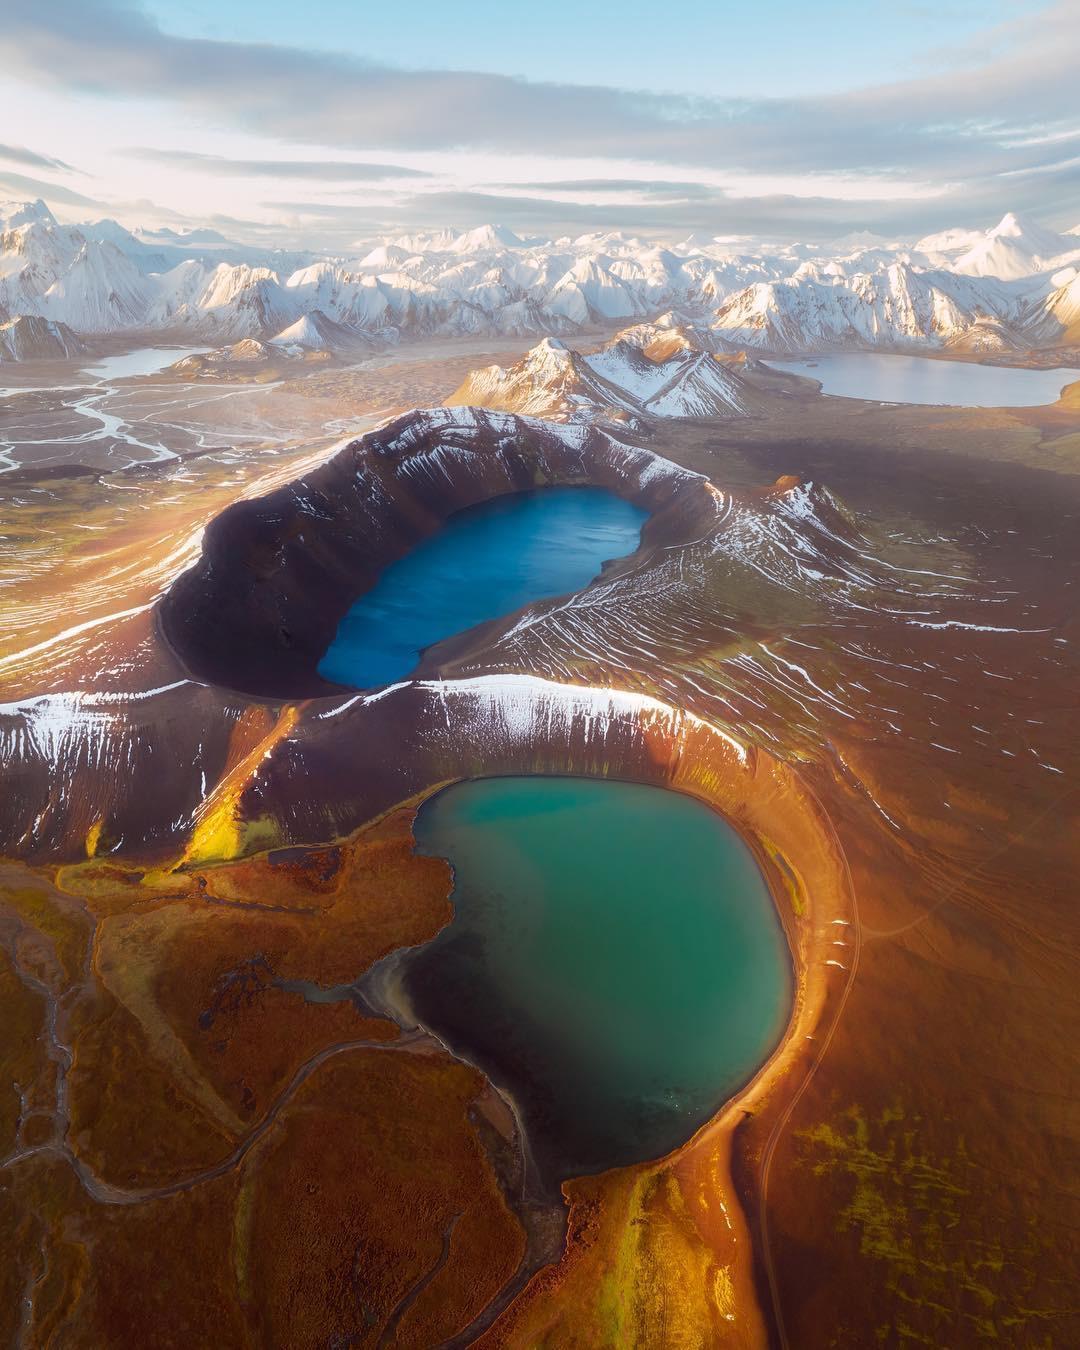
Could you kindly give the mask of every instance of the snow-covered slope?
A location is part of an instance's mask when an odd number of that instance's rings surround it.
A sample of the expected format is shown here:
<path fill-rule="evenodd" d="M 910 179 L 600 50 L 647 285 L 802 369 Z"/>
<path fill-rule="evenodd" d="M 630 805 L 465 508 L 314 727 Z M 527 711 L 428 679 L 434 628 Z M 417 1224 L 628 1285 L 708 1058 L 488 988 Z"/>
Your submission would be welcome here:
<path fill-rule="evenodd" d="M 735 248 L 707 232 L 667 246 L 608 230 L 550 241 L 522 238 L 499 225 L 367 241 L 355 258 L 323 257 L 240 245 L 211 230 L 132 231 L 109 219 L 78 226 L 60 225 L 43 202 L 0 204 L 0 319 L 38 315 L 87 334 L 151 329 L 220 345 L 250 338 L 266 342 L 293 328 L 307 351 L 328 334 L 324 324 L 384 342 L 435 336 L 561 335 L 629 323 L 657 330 L 637 346 L 654 361 L 684 350 L 799 352 L 841 347 L 945 347 L 977 353 L 1069 340 L 1068 296 L 1058 296 L 1080 264 L 1080 239 L 1010 213 L 989 230 L 953 229 L 926 236 L 911 245 L 855 231 L 825 248 L 803 243 L 751 249 L 745 239 Z"/>
<path fill-rule="evenodd" d="M 1059 266 L 1071 254 L 1076 252 L 1076 243 L 1069 235 L 1056 233 L 1025 217 L 1009 212 L 994 226 L 986 231 L 968 230 L 951 230 L 925 237 L 915 245 L 915 252 L 929 261 L 963 274 L 974 276 L 993 276 L 1003 280 L 1019 280 Z"/>
<path fill-rule="evenodd" d="M 480 406 L 558 421 L 589 419 L 599 412 L 616 409 L 626 412 L 633 411 L 637 405 L 618 387 L 597 376 L 587 360 L 557 339 L 545 338 L 514 365 L 506 368 L 495 365 L 472 372 L 447 401 L 448 406 Z"/>
<path fill-rule="evenodd" d="M 656 417 L 712 417 L 725 415 L 744 416 L 748 410 L 742 383 L 738 376 L 720 366 L 710 353 L 705 352 L 683 358 L 674 358 L 664 365 L 676 364 L 677 368 L 667 383 L 642 405 L 646 412 Z"/>
<path fill-rule="evenodd" d="M 83 333 L 104 333 L 137 327 L 144 323 L 151 292 L 146 280 L 134 265 L 113 244 L 106 242 L 96 245 L 86 242 L 82 247 L 69 268 L 50 285 L 43 296 L 42 313 Z"/>
<path fill-rule="evenodd" d="M 590 368 L 624 391 L 643 413 L 658 417 L 703 417 L 748 414 L 753 401 L 738 373 L 716 362 L 709 342 L 695 343 L 690 329 L 641 324 L 620 334 L 600 352 L 585 358 Z"/>
<path fill-rule="evenodd" d="M 328 336 L 324 331 L 325 316 L 317 310 L 303 316 L 288 326 L 269 341 L 273 344 L 287 347 L 293 346 L 311 350 L 326 350 L 330 344 Z"/>
<path fill-rule="evenodd" d="M 940 346 L 986 319 L 1006 321 L 1018 315 L 1021 297 L 995 278 L 974 279 L 938 269 L 922 270 L 907 262 L 895 262 L 880 270 L 839 278 L 804 267 L 786 281 L 753 285 L 724 303 L 714 319 L 714 332 L 728 343 L 775 352 L 813 351 L 836 347 Z"/>
<path fill-rule="evenodd" d="M 319 309 L 304 314 L 269 340 L 271 345 L 288 350 L 312 353 L 342 354 L 372 347 L 373 341 L 357 330 L 335 322 Z"/>
<path fill-rule="evenodd" d="M 451 251 L 459 253 L 471 253 L 486 252 L 495 249 L 515 249 L 523 247 L 523 240 L 506 227 L 501 225 L 485 225 L 463 233 L 454 240 Z"/>
<path fill-rule="evenodd" d="M 1022 329 L 1028 345 L 1053 345 L 1080 344 L 1080 269 L 1068 269 L 1060 279 L 1060 284 L 1044 298 L 1034 303 L 1023 317 Z"/>
<path fill-rule="evenodd" d="M 11 230 L 23 225 L 36 222 L 54 226 L 58 223 L 44 201 L 37 199 L 33 201 L 14 201 L 0 202 L 0 228 Z"/>

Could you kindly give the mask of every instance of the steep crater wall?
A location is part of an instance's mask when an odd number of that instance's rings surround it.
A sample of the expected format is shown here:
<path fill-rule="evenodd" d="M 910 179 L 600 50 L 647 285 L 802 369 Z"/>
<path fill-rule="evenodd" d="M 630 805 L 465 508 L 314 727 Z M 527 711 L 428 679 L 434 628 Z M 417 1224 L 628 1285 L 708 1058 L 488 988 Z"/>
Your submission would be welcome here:
<path fill-rule="evenodd" d="M 177 580 L 159 604 L 159 631 L 194 678 L 259 697 L 290 699 L 326 695 L 338 689 L 318 675 L 317 666 L 349 606 L 374 583 L 383 569 L 437 530 L 456 511 L 500 495 L 554 485 L 595 485 L 615 492 L 652 513 L 643 531 L 642 548 L 688 539 L 713 512 L 709 481 L 640 447 L 627 445 L 592 427 L 555 425 L 534 419 L 467 408 L 417 410 L 348 445 L 312 473 L 262 498 L 235 503 L 207 526 L 200 561 Z"/>

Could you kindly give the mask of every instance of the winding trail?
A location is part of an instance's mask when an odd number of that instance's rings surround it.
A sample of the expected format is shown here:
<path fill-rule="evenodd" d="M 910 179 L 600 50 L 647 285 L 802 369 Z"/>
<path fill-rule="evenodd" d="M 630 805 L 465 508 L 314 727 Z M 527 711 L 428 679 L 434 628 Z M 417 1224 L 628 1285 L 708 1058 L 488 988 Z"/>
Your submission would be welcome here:
<path fill-rule="evenodd" d="M 458 1223 L 463 1216 L 462 1211 L 452 1215 L 443 1233 L 441 1252 L 433 1264 L 406 1293 L 393 1310 L 386 1322 L 378 1343 L 379 1347 L 390 1344 L 402 1319 L 420 1296 L 446 1265 L 449 1258 L 453 1234 Z"/>

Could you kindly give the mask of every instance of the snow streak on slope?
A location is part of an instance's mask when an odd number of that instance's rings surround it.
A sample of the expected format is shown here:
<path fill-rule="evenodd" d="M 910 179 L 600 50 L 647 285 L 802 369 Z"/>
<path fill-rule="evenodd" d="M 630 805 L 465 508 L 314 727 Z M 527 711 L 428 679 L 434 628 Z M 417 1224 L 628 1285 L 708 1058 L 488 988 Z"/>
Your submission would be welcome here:
<path fill-rule="evenodd" d="M 590 368 L 624 390 L 644 412 L 656 417 L 703 417 L 721 415 L 741 415 L 747 411 L 748 399 L 745 387 L 737 374 L 719 365 L 710 352 L 697 350 L 685 338 L 681 348 L 663 360 L 647 355 L 632 333 L 622 335 L 602 351 L 585 359 Z M 636 336 L 648 336 L 652 330 L 644 327 Z"/>
<path fill-rule="evenodd" d="M 447 402 L 451 406 L 484 406 L 561 421 L 592 420 L 598 416 L 619 417 L 632 414 L 660 417 L 742 416 L 748 412 L 752 399 L 740 375 L 718 364 L 711 352 L 697 350 L 684 339 L 664 360 L 647 355 L 642 344 L 649 342 L 652 326 L 644 325 L 620 335 L 598 353 L 583 356 L 556 339 L 545 339 L 512 367 L 491 366 L 471 374 Z"/>
<path fill-rule="evenodd" d="M 487 670 L 531 670 L 555 680 L 643 689 L 780 753 L 816 753 L 835 731 L 862 723 L 868 736 L 898 744 L 928 745 L 943 757 L 955 752 L 957 709 L 946 705 L 940 689 L 965 688 L 971 737 L 990 755 L 1002 755 L 1036 775 L 1058 773 L 1052 742 L 1033 743 L 1043 724 L 1025 723 L 1016 708 L 1017 681 L 1032 660 L 1060 661 L 1047 621 L 1032 604 L 1021 621 L 1001 618 L 1016 593 L 997 578 L 970 575 L 961 547 L 936 539 L 930 557 L 950 560 L 927 564 L 926 542 L 871 535 L 821 485 L 783 482 L 766 494 L 732 495 L 710 484 L 715 516 L 708 530 L 687 543 L 646 551 L 632 571 L 601 579 L 573 597 L 532 606 L 480 652 L 443 673 L 464 676 Z"/>

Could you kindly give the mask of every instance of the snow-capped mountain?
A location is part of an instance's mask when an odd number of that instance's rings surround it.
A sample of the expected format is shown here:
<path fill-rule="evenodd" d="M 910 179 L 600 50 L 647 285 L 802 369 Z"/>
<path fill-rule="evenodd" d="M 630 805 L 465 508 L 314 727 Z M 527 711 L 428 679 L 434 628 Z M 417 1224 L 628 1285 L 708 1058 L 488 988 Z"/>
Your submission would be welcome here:
<path fill-rule="evenodd" d="M 746 416 L 759 400 L 738 373 L 718 362 L 711 350 L 697 349 L 686 340 L 663 355 L 648 355 L 656 349 L 647 324 L 638 326 L 618 335 L 599 351 L 587 356 L 550 337 L 542 340 L 512 367 L 491 366 L 472 373 L 446 402 L 451 406 L 483 406 L 558 421 L 592 421 L 599 417 L 623 419 L 628 415 L 663 418 L 684 417 Z"/>
<path fill-rule="evenodd" d="M 748 412 L 754 400 L 738 375 L 717 362 L 710 348 L 701 349 L 690 340 L 686 330 L 679 330 L 680 346 L 665 353 L 653 336 L 652 325 L 640 325 L 619 335 L 600 351 L 586 359 L 592 370 L 620 389 L 643 413 L 657 417 L 721 416 L 742 416 Z"/>
<path fill-rule="evenodd" d="M 28 314 L 61 323 L 84 335 L 150 330 L 219 346 L 248 339 L 266 342 L 296 328 L 308 351 L 320 330 L 328 348 L 343 347 L 342 329 L 369 343 L 432 336 L 560 336 L 643 321 L 673 309 L 699 333 L 692 345 L 700 350 L 818 351 L 836 347 L 951 349 L 982 353 L 1075 341 L 1073 280 L 1080 262 L 1080 239 L 1010 213 L 988 231 L 946 230 L 909 244 L 855 232 L 824 248 L 803 243 L 755 248 L 705 234 L 665 246 L 610 230 L 552 240 L 524 239 L 499 225 L 373 240 L 355 258 L 323 257 L 240 245 L 211 230 L 130 231 L 113 220 L 62 226 L 41 201 L 0 206 L 0 321 Z"/>
<path fill-rule="evenodd" d="M 312 353 L 344 353 L 372 347 L 372 340 L 356 329 L 335 322 L 320 310 L 316 309 L 304 314 L 269 340 L 269 345 L 289 351 Z"/>
<path fill-rule="evenodd" d="M 994 276 L 1006 280 L 1029 276 L 1042 270 L 1075 247 L 1069 236 L 1050 231 L 1033 221 L 1010 212 L 996 225 L 985 232 L 952 230 L 923 238 L 914 246 L 917 252 L 930 259 L 965 274 L 977 276 Z"/>
<path fill-rule="evenodd" d="M 447 401 L 449 406 L 484 406 L 557 421 L 578 420 L 604 410 L 633 411 L 633 404 L 618 387 L 597 376 L 586 359 L 557 339 L 546 337 L 511 367 L 491 366 L 472 372 Z"/>
<path fill-rule="evenodd" d="M 516 249 L 524 246 L 524 241 L 503 225 L 484 225 L 463 233 L 453 241 L 450 251 L 458 253 L 476 253 L 502 249 Z"/>
<path fill-rule="evenodd" d="M 974 279 L 947 271 L 915 268 L 910 262 L 894 262 L 878 270 L 845 275 L 804 264 L 789 278 L 778 282 L 755 284 L 721 304 L 713 324 L 714 331 L 726 344 L 775 352 L 815 351 L 833 347 L 940 346 L 985 319 L 1004 321 L 1017 317 L 1019 297 L 996 278 Z"/>

